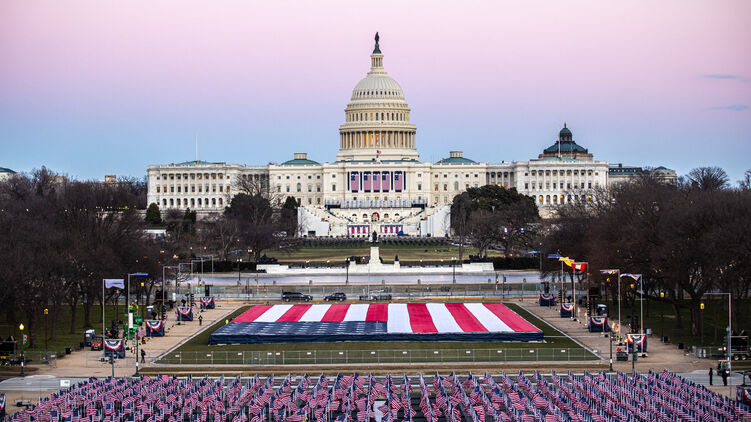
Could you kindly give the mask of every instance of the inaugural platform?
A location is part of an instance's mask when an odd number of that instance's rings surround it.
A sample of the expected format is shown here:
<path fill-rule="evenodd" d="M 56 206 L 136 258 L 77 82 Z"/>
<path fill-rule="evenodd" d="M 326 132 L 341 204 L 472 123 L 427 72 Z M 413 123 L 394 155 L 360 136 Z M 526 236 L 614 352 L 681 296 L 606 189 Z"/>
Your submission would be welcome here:
<path fill-rule="evenodd" d="M 214 345 L 222 344 L 297 342 L 372 341 L 543 341 L 543 334 L 541 330 L 501 303 L 403 303 L 399 304 L 342 304 L 256 305 L 210 335 L 209 343 Z"/>

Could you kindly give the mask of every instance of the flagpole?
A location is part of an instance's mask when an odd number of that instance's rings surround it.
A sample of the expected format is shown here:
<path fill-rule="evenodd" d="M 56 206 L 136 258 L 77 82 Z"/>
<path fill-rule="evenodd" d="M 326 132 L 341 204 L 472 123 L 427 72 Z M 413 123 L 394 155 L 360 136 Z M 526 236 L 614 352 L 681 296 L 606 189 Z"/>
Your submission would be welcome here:
<path fill-rule="evenodd" d="M 104 334 L 105 330 L 105 281 L 103 278 L 102 283 L 102 333 L 101 331 L 102 339 L 102 350 L 104 354 L 104 348 L 103 344 L 105 336 Z"/>

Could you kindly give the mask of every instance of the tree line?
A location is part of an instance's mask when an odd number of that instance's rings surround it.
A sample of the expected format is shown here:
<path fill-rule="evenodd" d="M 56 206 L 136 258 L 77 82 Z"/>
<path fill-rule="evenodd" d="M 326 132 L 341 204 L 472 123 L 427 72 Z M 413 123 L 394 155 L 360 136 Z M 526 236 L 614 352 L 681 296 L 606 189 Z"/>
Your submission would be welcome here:
<path fill-rule="evenodd" d="M 751 171 L 747 171 L 744 179 L 735 187 L 730 185 L 728 175 L 720 168 L 706 167 L 692 170 L 675 185 L 668 184 L 646 173 L 629 182 L 604 190 L 592 191 L 592 199 L 564 205 L 558 208 L 556 217 L 548 221 L 542 241 L 543 249 L 589 263 L 588 274 L 592 282 L 604 285 L 614 299 L 618 293 L 616 275 L 600 275 L 601 269 L 620 269 L 622 273 L 642 274 L 645 297 L 668 301 L 674 309 L 676 325 L 680 328 L 685 323 L 681 318 L 680 308 L 689 307 L 691 335 L 699 335 L 700 303 L 718 296 L 706 296 L 711 292 L 730 292 L 734 300 L 748 299 L 751 286 Z M 630 279 L 623 279 L 622 289 L 632 301 L 637 297 L 638 283 L 632 289 Z"/>
<path fill-rule="evenodd" d="M 39 342 L 37 329 L 43 322 L 45 308 L 49 313 L 49 339 L 55 341 L 59 329 L 77 333 L 76 316 L 83 311 L 84 327 L 89 328 L 102 321 L 92 311 L 95 306 L 113 302 L 125 293 L 112 288 L 102 295 L 102 280 L 106 278 L 127 278 L 127 274 L 136 272 L 147 273 L 147 277 L 133 278 L 130 295 L 142 294 L 150 298 L 161 286 L 164 266 L 172 266 L 206 256 L 224 260 L 247 254 L 254 263 L 269 249 L 293 245 L 297 227 L 297 204 L 291 197 L 282 203 L 258 191 L 236 194 L 224 212 L 211 218 L 197 219 L 195 211 L 170 209 L 161 213 L 154 203 L 146 213 L 146 222 L 140 210 L 146 209 L 146 184 L 144 180 L 126 178 L 114 183 L 71 180 L 42 167 L 29 174 L 17 174 L 0 183 L 0 287 L 0 306 L 8 325 L 16 327 L 21 321 L 27 328 L 31 347 Z M 146 229 L 153 228 L 155 223 L 166 229 L 166 237 L 148 235 Z M 61 321 L 64 307 L 69 307 L 70 321 Z"/>

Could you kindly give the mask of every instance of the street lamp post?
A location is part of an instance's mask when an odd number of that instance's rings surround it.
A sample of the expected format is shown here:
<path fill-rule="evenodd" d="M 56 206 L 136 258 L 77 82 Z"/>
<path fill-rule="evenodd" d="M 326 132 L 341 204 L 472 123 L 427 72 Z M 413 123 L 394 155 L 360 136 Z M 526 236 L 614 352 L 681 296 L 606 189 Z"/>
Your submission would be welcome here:
<path fill-rule="evenodd" d="M 620 269 L 605 269 L 600 271 L 603 274 L 617 274 L 618 306 L 618 325 L 617 330 L 618 336 L 618 340 L 620 343 L 621 335 L 621 320 L 622 322 L 621 315 L 621 278 Z"/>
<path fill-rule="evenodd" d="M 45 360 L 47 360 L 48 352 L 48 314 L 49 312 L 48 308 L 44 308 L 45 322 Z"/>
<path fill-rule="evenodd" d="M 348 284 L 349 282 L 348 276 L 350 264 L 350 259 L 348 256 L 345 260 L 346 275 L 345 284 Z"/>
<path fill-rule="evenodd" d="M 665 292 L 661 290 L 660 294 L 661 302 L 661 341 L 665 342 L 663 341 L 665 340 L 664 333 L 664 302 Z"/>
<path fill-rule="evenodd" d="M 732 294 L 728 292 L 716 292 L 712 293 L 705 293 L 705 295 L 728 295 L 728 319 L 727 338 L 727 342 L 728 376 L 732 375 L 732 314 Z M 732 386 L 730 386 L 730 395 L 732 398 Z"/>
<path fill-rule="evenodd" d="M 19 329 L 21 333 L 21 348 L 20 352 L 21 356 L 21 372 L 20 376 L 25 376 L 24 372 L 25 360 L 23 349 L 24 343 L 24 336 L 23 331 L 25 327 L 24 326 L 22 322 L 19 326 Z"/>
<path fill-rule="evenodd" d="M 609 363 L 609 371 L 613 373 L 613 358 L 612 354 L 613 350 L 613 334 L 612 330 L 608 333 L 610 350 Z"/>
<path fill-rule="evenodd" d="M 455 285 L 456 281 L 455 272 L 456 258 L 454 257 L 452 257 L 452 281 Z"/>

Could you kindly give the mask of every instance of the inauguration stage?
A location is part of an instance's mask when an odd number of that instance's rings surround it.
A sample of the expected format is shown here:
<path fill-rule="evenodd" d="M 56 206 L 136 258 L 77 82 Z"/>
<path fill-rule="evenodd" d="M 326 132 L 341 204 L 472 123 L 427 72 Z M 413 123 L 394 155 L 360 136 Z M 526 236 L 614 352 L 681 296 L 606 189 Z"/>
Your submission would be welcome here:
<path fill-rule="evenodd" d="M 542 331 L 502 304 L 498 303 L 402 303 L 398 304 L 338 304 L 256 305 L 210 335 L 209 344 L 230 344 L 296 342 L 377 341 L 508 341 L 523 342 L 544 340 Z"/>

